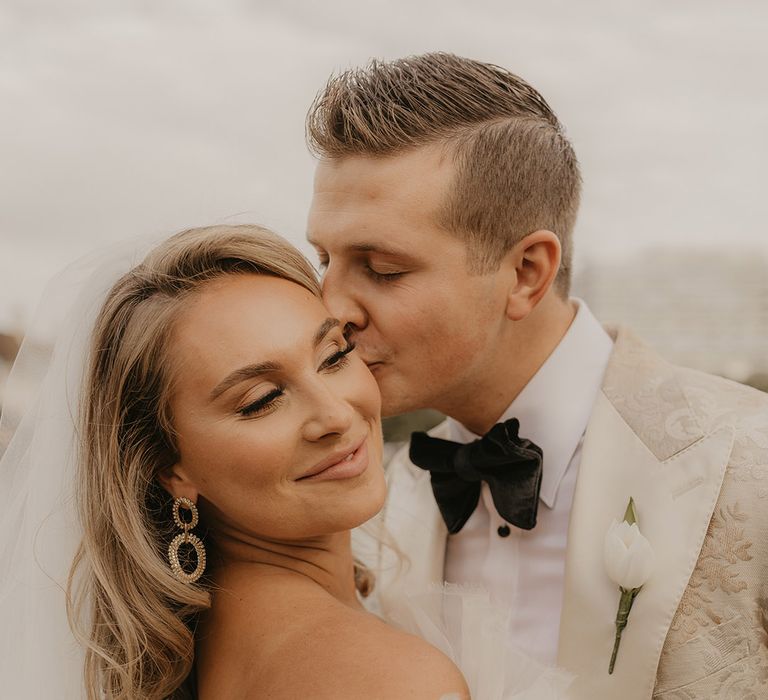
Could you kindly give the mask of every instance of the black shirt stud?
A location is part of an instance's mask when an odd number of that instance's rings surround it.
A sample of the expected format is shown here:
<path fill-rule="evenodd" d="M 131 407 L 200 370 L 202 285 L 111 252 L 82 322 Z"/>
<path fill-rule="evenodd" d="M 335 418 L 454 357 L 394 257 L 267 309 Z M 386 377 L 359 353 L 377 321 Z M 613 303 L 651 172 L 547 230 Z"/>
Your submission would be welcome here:
<path fill-rule="evenodd" d="M 503 525 L 498 527 L 497 532 L 500 537 L 505 538 L 509 536 L 511 531 L 509 525 L 505 524 Z"/>

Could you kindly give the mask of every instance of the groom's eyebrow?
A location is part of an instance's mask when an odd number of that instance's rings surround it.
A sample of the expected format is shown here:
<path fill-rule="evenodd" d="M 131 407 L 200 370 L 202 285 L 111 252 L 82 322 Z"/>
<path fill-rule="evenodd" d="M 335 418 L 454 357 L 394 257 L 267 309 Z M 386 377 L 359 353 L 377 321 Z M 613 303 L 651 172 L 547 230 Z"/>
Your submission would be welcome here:
<path fill-rule="evenodd" d="M 225 392 L 234 386 L 241 382 L 261 375 L 267 373 L 281 370 L 283 366 L 278 363 L 270 361 L 265 362 L 250 364 L 233 371 L 214 387 L 210 394 L 209 401 L 214 401 Z M 314 349 L 318 346 L 331 330 L 342 325 L 339 319 L 329 317 L 325 319 L 314 334 L 312 342 Z"/>
<path fill-rule="evenodd" d="M 384 255 L 395 257 L 411 257 L 406 251 L 394 247 L 379 243 L 374 244 L 370 243 L 361 242 L 359 243 L 350 243 L 347 247 L 348 250 L 356 253 L 378 253 Z M 310 236 L 307 236 L 307 241 L 318 250 L 323 247 Z"/>
<path fill-rule="evenodd" d="M 380 244 L 357 243 L 350 245 L 350 250 L 362 253 L 377 253 L 394 257 L 399 256 L 408 256 L 405 252 L 396 248 Z"/>

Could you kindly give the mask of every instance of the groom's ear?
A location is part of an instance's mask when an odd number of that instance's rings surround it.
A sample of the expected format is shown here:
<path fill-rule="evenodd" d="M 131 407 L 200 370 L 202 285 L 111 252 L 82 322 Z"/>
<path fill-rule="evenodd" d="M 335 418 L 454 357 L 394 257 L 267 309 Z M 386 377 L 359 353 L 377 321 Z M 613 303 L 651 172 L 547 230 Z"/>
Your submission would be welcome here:
<path fill-rule="evenodd" d="M 198 491 L 189 477 L 181 463 L 177 463 L 170 466 L 162 468 L 158 473 L 156 477 L 161 486 L 174 498 L 185 497 L 196 503 L 198 499 Z"/>
<path fill-rule="evenodd" d="M 526 318 L 551 288 L 559 270 L 561 258 L 561 247 L 559 239 L 553 232 L 546 230 L 539 230 L 528 235 L 510 250 L 503 263 L 510 272 L 510 281 L 507 298 L 506 314 L 509 319 L 516 321 Z"/>

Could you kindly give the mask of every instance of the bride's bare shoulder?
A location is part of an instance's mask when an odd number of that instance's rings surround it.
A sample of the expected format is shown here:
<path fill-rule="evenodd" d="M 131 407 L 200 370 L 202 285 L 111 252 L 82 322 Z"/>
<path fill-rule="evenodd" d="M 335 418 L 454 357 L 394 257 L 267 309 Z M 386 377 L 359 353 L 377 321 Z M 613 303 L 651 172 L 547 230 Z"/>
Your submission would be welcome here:
<path fill-rule="evenodd" d="M 355 610 L 330 599 L 293 601 L 289 607 L 278 604 L 263 608 L 255 617 L 245 608 L 237 615 L 237 605 L 228 604 L 223 617 L 204 625 L 205 639 L 200 639 L 198 671 L 200 700 L 254 697 L 269 697 L 275 700 L 292 700 L 297 697 L 311 697 L 316 700 L 338 700 L 366 698 L 381 700 L 438 700 L 443 694 L 456 693 L 463 698 L 470 698 L 462 675 L 451 660 L 434 647 L 414 636 L 392 628 L 371 614 Z"/>
<path fill-rule="evenodd" d="M 436 648 L 419 638 L 395 629 L 370 614 L 358 613 L 361 619 L 350 618 L 339 624 L 340 635 L 328 650 L 325 663 L 335 663 L 337 670 L 327 672 L 328 682 L 334 686 L 327 694 L 327 698 L 389 698 L 438 699 L 445 694 L 456 693 L 463 698 L 470 698 L 465 680 L 453 662 Z M 345 668 L 345 676 L 336 682 L 330 677 L 338 673 L 339 667 Z"/>

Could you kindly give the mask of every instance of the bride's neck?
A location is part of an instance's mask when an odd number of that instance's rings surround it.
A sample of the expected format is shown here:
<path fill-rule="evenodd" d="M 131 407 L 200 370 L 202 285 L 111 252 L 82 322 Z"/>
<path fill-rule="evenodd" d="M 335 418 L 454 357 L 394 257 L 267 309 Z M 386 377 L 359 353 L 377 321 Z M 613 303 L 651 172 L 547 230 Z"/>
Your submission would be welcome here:
<path fill-rule="evenodd" d="M 320 587 L 341 602 L 356 608 L 360 607 L 354 583 L 354 561 L 351 550 L 351 535 L 349 531 L 341 532 L 300 541 L 283 541 L 245 536 L 241 534 L 219 533 L 215 538 L 216 557 L 214 565 L 218 573 L 224 575 L 231 570 L 248 570 L 248 575 L 262 579 L 286 577 L 292 578 L 301 577 Z"/>

